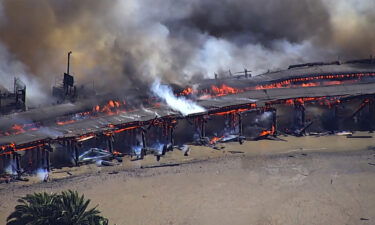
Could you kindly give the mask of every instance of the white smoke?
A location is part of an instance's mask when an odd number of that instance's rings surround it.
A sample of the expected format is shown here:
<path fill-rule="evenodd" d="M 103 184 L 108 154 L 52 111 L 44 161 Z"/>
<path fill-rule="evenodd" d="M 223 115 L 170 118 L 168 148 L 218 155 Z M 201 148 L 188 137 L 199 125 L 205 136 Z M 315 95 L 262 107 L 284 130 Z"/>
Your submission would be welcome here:
<path fill-rule="evenodd" d="M 9 91 L 13 93 L 13 86 L 14 78 L 20 78 L 22 82 L 26 85 L 26 99 L 29 105 L 37 105 L 42 104 L 47 102 L 48 98 L 42 90 L 43 90 L 38 78 L 31 75 L 26 72 L 27 70 L 23 64 L 19 61 L 0 43 L 0 75 L 1 85 Z"/>
<path fill-rule="evenodd" d="M 158 97 L 165 101 L 170 108 L 179 112 L 183 115 L 185 116 L 191 114 L 205 112 L 205 109 L 194 102 L 185 98 L 186 97 L 177 97 L 174 95 L 171 87 L 167 85 L 162 85 L 159 80 L 158 80 L 153 83 L 151 87 L 151 91 Z"/>
<path fill-rule="evenodd" d="M 46 181 L 48 178 L 49 174 L 47 170 L 43 168 L 39 168 L 36 173 L 37 173 L 37 176 L 40 181 Z"/>
<path fill-rule="evenodd" d="M 8 174 L 13 175 L 17 175 L 17 172 L 15 168 L 16 167 L 14 161 L 11 161 L 5 169 L 5 172 Z"/>
<path fill-rule="evenodd" d="M 305 41 L 301 43 L 291 43 L 286 40 L 277 40 L 272 43 L 272 48 L 267 48 L 259 44 L 250 43 L 243 46 L 239 46 L 227 40 L 213 37 L 208 37 L 202 48 L 196 52 L 190 63 L 185 67 L 184 74 L 192 75 L 193 74 L 204 74 L 206 78 L 213 78 L 215 73 L 219 73 L 221 71 L 227 72 L 229 69 L 233 72 L 241 71 L 245 68 L 251 69 L 253 75 L 264 73 L 269 69 L 274 70 L 284 69 L 288 65 L 293 62 L 298 62 L 315 61 L 319 60 L 328 53 L 332 53 L 325 49 L 321 49 L 315 46 L 309 41 Z"/>

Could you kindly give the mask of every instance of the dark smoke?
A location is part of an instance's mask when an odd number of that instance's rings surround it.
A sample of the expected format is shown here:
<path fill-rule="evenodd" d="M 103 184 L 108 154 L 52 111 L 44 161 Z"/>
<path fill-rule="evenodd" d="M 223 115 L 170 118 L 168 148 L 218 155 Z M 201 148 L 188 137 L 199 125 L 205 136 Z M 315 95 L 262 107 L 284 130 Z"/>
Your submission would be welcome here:
<path fill-rule="evenodd" d="M 73 50 L 71 70 L 80 83 L 95 81 L 96 87 L 105 89 L 122 88 L 123 90 L 149 84 L 157 77 L 167 82 L 182 83 L 195 76 L 210 77 L 216 72 L 241 70 L 245 67 L 257 73 L 265 72 L 269 69 L 285 68 L 290 64 L 304 62 L 368 57 L 375 49 L 374 39 L 375 35 L 375 3 L 371 0 L 264 0 L 125 0 L 102 1 L 82 0 L 34 0 L 0 0 L 0 60 L 0 80 L 10 80 L 14 76 L 22 76 L 33 89 L 42 89 L 34 94 L 40 98 L 40 92 L 48 93 L 57 76 L 66 71 L 66 55 L 68 51 Z"/>

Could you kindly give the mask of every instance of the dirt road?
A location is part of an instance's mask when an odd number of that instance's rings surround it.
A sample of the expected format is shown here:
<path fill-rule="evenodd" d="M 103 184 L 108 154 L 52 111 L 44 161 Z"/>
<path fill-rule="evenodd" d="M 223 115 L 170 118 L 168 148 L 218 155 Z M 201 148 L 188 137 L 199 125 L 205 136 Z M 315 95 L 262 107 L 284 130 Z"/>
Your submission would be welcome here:
<path fill-rule="evenodd" d="M 70 188 L 83 193 L 92 200 L 92 206 L 99 204 L 99 208 L 105 216 L 109 218 L 112 224 L 208 224 L 257 224 L 261 225 L 282 224 L 375 224 L 375 153 L 372 139 L 368 139 L 366 143 L 356 149 L 345 149 L 352 147 L 341 143 L 325 143 L 326 149 L 319 149 L 325 144 L 318 141 L 313 144 L 290 146 L 281 152 L 265 154 L 245 154 L 248 148 L 250 152 L 253 142 L 247 146 L 227 145 L 225 154 L 219 151 L 204 149 L 192 151 L 203 151 L 199 162 L 192 162 L 173 167 L 120 169 L 117 174 L 109 174 L 108 170 L 101 170 L 67 179 L 57 179 L 47 183 L 30 184 L 26 185 L 14 184 L 0 186 L 0 220 L 5 222 L 5 217 L 13 210 L 17 198 L 25 194 L 40 191 L 55 192 Z M 245 153 L 231 154 L 230 150 L 246 151 Z M 211 154 L 219 156 L 207 158 Z M 269 142 L 258 142 L 265 145 Z M 276 145 L 282 142 L 271 142 Z M 263 149 L 273 149 L 269 146 Z"/>

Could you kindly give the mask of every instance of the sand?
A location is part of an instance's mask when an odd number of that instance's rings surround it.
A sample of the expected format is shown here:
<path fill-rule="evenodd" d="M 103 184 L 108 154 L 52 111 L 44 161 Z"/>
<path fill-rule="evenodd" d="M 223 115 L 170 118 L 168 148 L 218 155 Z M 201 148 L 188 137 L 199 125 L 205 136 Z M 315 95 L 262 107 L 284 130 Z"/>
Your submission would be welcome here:
<path fill-rule="evenodd" d="M 243 146 L 236 143 L 225 144 L 223 150 L 215 150 L 204 147 L 193 147 L 190 157 L 183 157 L 180 151 L 171 152 L 158 163 L 153 156 L 149 156 L 143 161 L 132 162 L 125 160 L 122 166 L 99 168 L 94 165 L 56 170 L 51 174 L 52 180 L 46 184 L 39 182 L 0 184 L 0 221 L 3 222 L 15 206 L 17 198 L 26 194 L 38 191 L 56 192 L 70 188 L 79 191 L 92 200 L 92 206 L 98 205 L 104 216 L 110 219 L 110 224 L 257 224 L 261 225 L 270 224 L 375 224 L 375 139 L 351 139 L 341 136 L 327 136 L 323 137 L 285 137 L 286 142 L 272 141 L 246 142 Z M 172 167 L 150 168 L 146 167 L 169 163 L 179 163 L 180 165 Z M 66 175 L 66 171 L 70 171 L 73 175 Z M 244 152 L 233 154 L 228 151 Z M 113 170 L 119 173 L 112 174 Z"/>

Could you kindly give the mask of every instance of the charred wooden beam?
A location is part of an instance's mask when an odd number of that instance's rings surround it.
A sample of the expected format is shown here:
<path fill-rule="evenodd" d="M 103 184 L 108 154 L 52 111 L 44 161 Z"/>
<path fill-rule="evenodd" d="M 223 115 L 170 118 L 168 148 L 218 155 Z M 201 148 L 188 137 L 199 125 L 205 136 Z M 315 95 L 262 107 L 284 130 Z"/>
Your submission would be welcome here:
<path fill-rule="evenodd" d="M 78 145 L 76 141 L 72 141 L 72 143 L 71 143 L 73 147 L 74 155 L 74 159 L 76 166 L 79 166 L 79 156 Z"/>
<path fill-rule="evenodd" d="M 274 108 L 271 109 L 272 115 L 272 124 L 273 134 L 271 135 L 276 136 L 277 136 L 277 127 L 278 129 L 277 122 L 277 110 Z"/>
<path fill-rule="evenodd" d="M 18 152 L 13 152 L 13 159 L 15 163 L 17 173 L 19 176 L 21 171 L 20 158 L 20 154 L 16 153 Z"/>
<path fill-rule="evenodd" d="M 107 144 L 108 150 L 110 153 L 113 153 L 113 149 L 114 137 L 115 136 L 112 135 L 108 136 L 107 140 Z"/>
<path fill-rule="evenodd" d="M 36 159 L 37 163 L 36 164 L 38 169 L 41 165 L 41 151 L 39 145 L 36 149 Z"/>
<path fill-rule="evenodd" d="M 49 173 L 50 171 L 51 164 L 50 161 L 50 154 L 53 150 L 53 149 L 50 145 L 46 145 L 45 148 L 45 152 L 46 164 L 46 168 Z"/>
<path fill-rule="evenodd" d="M 293 125 L 292 129 L 294 133 L 298 136 L 303 136 L 305 132 L 306 128 L 305 123 L 305 108 L 302 102 L 294 101 L 294 106 L 293 121 Z"/>
<path fill-rule="evenodd" d="M 370 98 L 369 105 L 369 132 L 373 133 L 374 132 L 375 122 L 375 96 L 373 96 Z"/>

